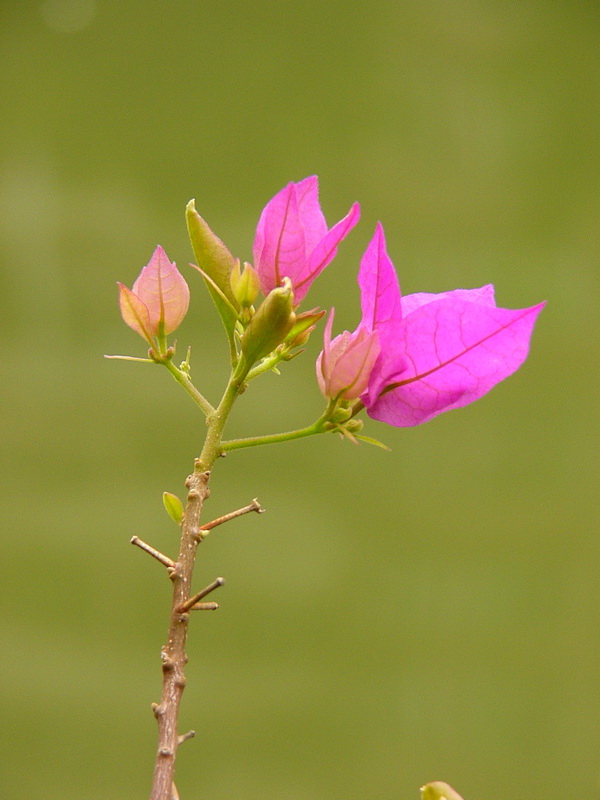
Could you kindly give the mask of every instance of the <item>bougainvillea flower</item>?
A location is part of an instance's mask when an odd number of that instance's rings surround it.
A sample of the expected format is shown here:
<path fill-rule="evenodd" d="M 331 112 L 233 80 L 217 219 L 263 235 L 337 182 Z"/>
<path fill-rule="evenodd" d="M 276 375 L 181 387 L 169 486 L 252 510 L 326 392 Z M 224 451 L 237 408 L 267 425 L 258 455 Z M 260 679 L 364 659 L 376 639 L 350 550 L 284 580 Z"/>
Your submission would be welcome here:
<path fill-rule="evenodd" d="M 185 280 L 178 270 L 174 262 L 170 262 L 163 248 L 158 245 L 149 262 L 142 270 L 131 290 L 118 282 L 121 314 L 126 324 L 148 341 L 152 346 L 154 337 L 162 338 L 176 329 L 186 315 L 189 305 L 189 289 Z"/>
<path fill-rule="evenodd" d="M 332 341 L 331 333 L 334 316 L 334 309 L 332 309 L 324 332 L 324 348 L 317 360 L 317 379 L 321 390 L 326 398 L 357 399 L 366 390 L 371 372 L 380 352 L 379 338 L 376 331 L 369 331 L 361 325 L 352 333 L 345 331 Z"/>
<path fill-rule="evenodd" d="M 297 183 L 290 183 L 269 201 L 263 210 L 257 228 L 254 244 L 254 266 L 259 275 L 261 290 L 265 296 L 274 288 L 281 285 L 284 277 L 291 279 L 295 305 L 300 303 L 314 280 L 336 255 L 338 245 L 358 221 L 360 214 L 359 204 L 355 203 L 345 217 L 329 230 L 318 200 L 318 177 L 312 176 Z"/>
<path fill-rule="evenodd" d="M 533 326 L 545 302 L 529 308 L 513 310 L 496 307 L 492 285 L 470 290 L 457 290 L 436 294 L 421 293 L 402 297 L 394 267 L 387 254 L 383 229 L 380 223 L 361 261 L 359 280 L 363 316 L 361 324 L 368 332 L 377 332 L 381 351 L 369 377 L 368 388 L 360 398 L 372 418 L 400 427 L 420 424 L 445 411 L 466 405 L 480 398 L 498 383 L 518 369 L 527 357 Z"/>

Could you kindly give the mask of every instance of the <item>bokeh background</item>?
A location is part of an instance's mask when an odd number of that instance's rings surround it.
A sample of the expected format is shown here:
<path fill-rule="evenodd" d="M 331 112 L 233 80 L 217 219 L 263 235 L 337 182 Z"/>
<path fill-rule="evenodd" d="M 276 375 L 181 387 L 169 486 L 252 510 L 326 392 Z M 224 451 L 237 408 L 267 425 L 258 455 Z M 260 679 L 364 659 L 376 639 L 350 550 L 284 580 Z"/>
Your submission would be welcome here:
<path fill-rule="evenodd" d="M 191 257 L 182 213 L 189 198 L 236 255 L 250 260 L 255 225 L 264 203 L 288 181 L 319 174 L 324 212 L 331 224 L 359 199 L 363 218 L 311 292 L 311 303 L 336 307 L 336 323 L 353 329 L 359 317 L 357 266 L 377 220 L 382 219 L 404 293 L 496 284 L 499 304 L 519 308 L 547 299 L 525 367 L 479 402 L 414 429 L 397 430 L 369 421 L 365 432 L 385 440 L 392 453 L 324 437 L 233 454 L 215 471 L 209 517 L 260 498 L 268 513 L 245 518 L 213 533 L 201 548 L 197 587 L 224 574 L 220 611 L 194 618 L 181 726 L 199 732 L 180 752 L 177 775 L 182 798 L 225 800 L 416 800 L 422 782 L 443 778 L 470 800 L 600 798 L 600 560 L 598 528 L 598 311 L 600 240 L 600 4 L 595 0 L 402 0 L 273 2 L 1 0 L 0 234 L 2 347 L 1 717 L 0 796 L 20 799 L 127 800 L 148 795 L 156 735 L 150 704 L 160 692 L 159 653 L 166 631 L 170 587 L 161 568 L 128 543 L 133 533 L 174 555 L 177 531 L 162 509 L 161 492 L 180 492 L 201 440 L 203 424 L 187 396 L 158 367 L 103 360 L 103 353 L 144 354 L 143 342 L 119 319 L 115 281 L 131 284 L 159 241 L 184 270 Z M 304 356 L 252 386 L 231 421 L 230 436 L 272 432 L 311 423 L 323 406 L 313 376 L 320 332 Z M 217 318 L 197 274 L 187 270 L 193 293 L 191 312 L 178 333 L 180 347 L 193 344 L 193 377 L 212 400 L 225 380 L 226 349 Z"/>

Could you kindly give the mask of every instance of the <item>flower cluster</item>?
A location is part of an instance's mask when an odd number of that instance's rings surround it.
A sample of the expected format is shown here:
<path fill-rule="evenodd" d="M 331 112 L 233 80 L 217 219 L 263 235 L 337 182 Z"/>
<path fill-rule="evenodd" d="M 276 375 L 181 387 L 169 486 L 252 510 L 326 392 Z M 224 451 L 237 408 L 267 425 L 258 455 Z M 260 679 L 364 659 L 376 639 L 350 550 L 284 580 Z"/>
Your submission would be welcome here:
<path fill-rule="evenodd" d="M 402 296 L 396 272 L 387 252 L 383 227 L 379 223 L 362 259 L 358 277 L 361 297 L 362 319 L 354 332 L 346 331 L 332 339 L 333 308 L 325 327 L 323 349 L 317 360 L 317 381 L 331 408 L 351 409 L 351 416 L 364 407 L 370 417 L 398 427 L 418 425 L 443 412 L 472 403 L 517 369 L 527 357 L 534 322 L 545 303 L 512 311 L 495 305 L 493 286 Z M 361 210 L 356 202 L 339 222 L 328 229 L 318 198 L 318 179 L 314 176 L 285 187 L 268 202 L 259 219 L 253 248 L 254 265 L 239 263 L 198 214 L 191 200 L 187 210 L 188 226 L 196 260 L 229 335 L 233 362 L 244 357 L 249 368 L 259 361 L 271 366 L 290 356 L 293 348 L 303 344 L 323 313 L 316 309 L 302 314 L 296 310 L 316 278 L 335 256 L 339 245 L 359 220 Z M 154 358 L 166 357 L 166 336 L 177 328 L 188 310 L 189 292 L 186 282 L 160 246 L 130 290 L 119 283 L 121 312 L 125 322 L 148 341 Z M 255 311 L 259 288 L 266 298 Z"/>
<path fill-rule="evenodd" d="M 426 422 L 442 412 L 466 405 L 480 398 L 499 382 L 517 370 L 527 356 L 534 323 L 545 303 L 523 309 L 512 310 L 496 307 L 492 285 L 470 290 L 459 289 L 438 294 L 420 293 L 402 297 L 395 270 L 387 253 L 383 228 L 380 223 L 362 259 L 358 278 L 361 294 L 362 319 L 355 333 L 345 332 L 331 341 L 326 330 L 324 349 L 317 366 L 321 388 L 331 398 L 335 389 L 346 399 L 359 398 L 372 418 L 400 427 L 411 426 Z M 378 348 L 377 359 L 366 358 L 357 343 L 371 341 L 369 353 Z"/>

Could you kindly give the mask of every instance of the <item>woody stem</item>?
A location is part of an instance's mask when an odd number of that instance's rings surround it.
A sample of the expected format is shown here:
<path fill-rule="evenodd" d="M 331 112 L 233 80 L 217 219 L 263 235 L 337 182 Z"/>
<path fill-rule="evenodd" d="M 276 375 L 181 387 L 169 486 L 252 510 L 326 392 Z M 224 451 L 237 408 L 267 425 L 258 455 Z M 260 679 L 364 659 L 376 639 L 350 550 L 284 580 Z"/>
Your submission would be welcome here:
<path fill-rule="evenodd" d="M 152 707 L 158 723 L 158 745 L 150 800 L 171 800 L 173 793 L 173 782 L 176 756 L 179 745 L 186 739 L 178 734 L 178 712 L 185 684 L 186 645 L 190 615 L 189 601 L 192 596 L 191 588 L 197 548 L 202 538 L 200 531 L 200 518 L 203 505 L 209 494 L 210 471 L 222 452 L 221 438 L 224 427 L 234 402 L 242 388 L 248 371 L 248 366 L 241 360 L 230 378 L 222 399 L 216 410 L 209 406 L 199 393 L 195 399 L 207 415 L 208 430 L 201 455 L 195 462 L 193 473 L 185 480 L 188 491 L 185 510 L 181 524 L 181 537 L 178 559 L 169 573 L 173 585 L 171 610 L 167 642 L 161 652 L 163 678 L 161 701 Z M 167 360 L 166 365 L 175 377 L 193 397 L 192 384 L 183 373 Z"/>

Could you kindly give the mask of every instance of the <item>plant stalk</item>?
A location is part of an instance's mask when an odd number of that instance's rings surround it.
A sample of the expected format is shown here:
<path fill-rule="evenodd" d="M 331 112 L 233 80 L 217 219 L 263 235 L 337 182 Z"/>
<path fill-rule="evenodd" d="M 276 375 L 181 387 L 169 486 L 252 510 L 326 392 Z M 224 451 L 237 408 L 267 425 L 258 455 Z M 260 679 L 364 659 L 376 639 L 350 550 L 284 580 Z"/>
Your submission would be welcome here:
<path fill-rule="evenodd" d="M 243 386 L 249 368 L 241 358 L 231 376 L 218 408 L 214 409 L 208 404 L 185 375 L 175 368 L 169 361 L 165 363 L 173 375 L 193 397 L 207 415 L 208 430 L 201 455 L 195 462 L 193 473 L 186 479 L 187 495 L 186 505 L 181 524 L 181 538 L 178 560 L 169 572 L 173 586 L 171 610 L 167 643 L 161 652 L 163 678 L 161 701 L 153 706 L 153 711 L 158 723 L 158 745 L 150 800 L 171 800 L 175 795 L 173 782 L 177 749 L 185 739 L 178 734 L 178 716 L 181 699 L 185 685 L 186 644 L 191 610 L 186 605 L 192 595 L 192 581 L 197 547 L 202 539 L 200 518 L 204 502 L 209 495 L 209 481 L 212 467 L 222 452 L 221 436 L 233 404 Z"/>
<path fill-rule="evenodd" d="M 177 749 L 181 741 L 178 730 L 178 715 L 181 698 L 186 683 L 185 668 L 187 658 L 185 649 L 189 625 L 190 611 L 182 613 L 178 609 L 190 598 L 192 576 L 199 539 L 197 534 L 200 526 L 200 516 L 203 504 L 209 493 L 208 484 L 210 476 L 210 470 L 203 470 L 201 462 L 197 459 L 194 472 L 186 480 L 188 491 L 186 507 L 181 527 L 181 542 L 177 564 L 171 574 L 173 586 L 172 604 L 167 642 L 161 652 L 163 678 L 161 703 L 152 707 L 158 723 L 158 745 L 152 787 L 151 800 L 171 800 Z"/>

